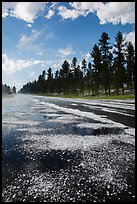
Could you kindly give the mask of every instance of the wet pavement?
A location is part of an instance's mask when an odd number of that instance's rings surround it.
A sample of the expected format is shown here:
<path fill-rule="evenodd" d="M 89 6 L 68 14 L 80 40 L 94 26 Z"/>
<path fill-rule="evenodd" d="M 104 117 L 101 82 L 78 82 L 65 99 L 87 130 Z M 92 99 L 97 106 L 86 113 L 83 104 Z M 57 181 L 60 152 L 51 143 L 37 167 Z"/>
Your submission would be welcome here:
<path fill-rule="evenodd" d="M 17 94 L 12 98 L 2 99 L 2 202 L 83 202 L 135 202 L 135 109 L 135 100 L 90 100 L 53 98 L 38 96 Z"/>

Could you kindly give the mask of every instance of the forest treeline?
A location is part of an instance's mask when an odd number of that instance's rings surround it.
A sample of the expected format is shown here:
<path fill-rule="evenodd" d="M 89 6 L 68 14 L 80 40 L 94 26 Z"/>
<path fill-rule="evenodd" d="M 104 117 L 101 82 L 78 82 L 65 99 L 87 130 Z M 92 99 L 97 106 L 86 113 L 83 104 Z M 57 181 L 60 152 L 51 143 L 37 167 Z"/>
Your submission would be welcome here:
<path fill-rule="evenodd" d="M 2 95 L 15 94 L 16 92 L 16 87 L 15 86 L 11 87 L 5 84 L 2 84 Z"/>
<path fill-rule="evenodd" d="M 58 94 L 67 94 L 82 95 L 86 94 L 93 95 L 98 95 L 104 93 L 105 95 L 109 95 L 113 93 L 119 95 L 120 93 L 124 94 L 125 89 L 135 90 L 135 52 L 133 44 L 131 42 L 125 43 L 123 35 L 119 30 L 115 37 L 115 42 L 112 46 L 109 42 L 110 38 L 106 32 L 102 33 L 101 37 L 96 44 L 95 43 L 92 50 L 90 53 L 92 61 L 87 63 L 86 59 L 82 59 L 81 66 L 77 64 L 77 59 L 75 56 L 69 64 L 68 60 L 64 60 L 64 61 L 60 69 L 55 71 L 54 75 L 51 67 L 46 71 L 44 70 L 38 77 L 38 79 L 32 82 L 29 82 L 22 87 L 19 92 L 22 93 L 40 93 L 38 92 L 44 93 L 48 95 L 53 94 L 51 95 Z"/>

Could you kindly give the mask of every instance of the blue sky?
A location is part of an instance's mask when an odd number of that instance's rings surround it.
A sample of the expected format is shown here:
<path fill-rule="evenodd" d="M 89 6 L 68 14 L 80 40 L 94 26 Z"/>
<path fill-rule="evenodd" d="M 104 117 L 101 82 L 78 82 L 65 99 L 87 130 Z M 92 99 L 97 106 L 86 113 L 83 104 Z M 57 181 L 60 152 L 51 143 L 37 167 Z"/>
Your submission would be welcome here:
<path fill-rule="evenodd" d="M 43 70 L 47 70 L 50 66 L 52 68 L 53 72 L 60 68 L 63 61 L 67 59 L 71 64 L 71 62 L 74 56 L 78 59 L 77 65 L 85 58 L 87 62 L 92 61 L 89 52 L 91 52 L 94 45 L 100 39 L 102 32 L 107 32 L 110 38 L 110 43 L 113 45 L 115 41 L 115 37 L 118 32 L 121 31 L 126 41 L 130 41 L 135 45 L 135 2 L 109 2 L 105 4 L 101 2 L 33 2 L 2 2 L 2 82 L 10 86 L 16 86 L 18 91 L 24 84 L 30 81 L 36 80 Z"/>

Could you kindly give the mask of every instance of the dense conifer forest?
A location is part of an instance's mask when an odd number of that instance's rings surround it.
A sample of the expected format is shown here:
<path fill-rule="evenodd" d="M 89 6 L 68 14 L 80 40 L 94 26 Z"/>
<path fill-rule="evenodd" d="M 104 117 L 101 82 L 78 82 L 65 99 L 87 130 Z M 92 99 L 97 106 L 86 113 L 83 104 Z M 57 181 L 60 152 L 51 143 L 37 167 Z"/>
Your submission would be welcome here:
<path fill-rule="evenodd" d="M 15 94 L 16 92 L 16 87 L 15 86 L 11 87 L 5 84 L 2 84 L 2 95 Z"/>

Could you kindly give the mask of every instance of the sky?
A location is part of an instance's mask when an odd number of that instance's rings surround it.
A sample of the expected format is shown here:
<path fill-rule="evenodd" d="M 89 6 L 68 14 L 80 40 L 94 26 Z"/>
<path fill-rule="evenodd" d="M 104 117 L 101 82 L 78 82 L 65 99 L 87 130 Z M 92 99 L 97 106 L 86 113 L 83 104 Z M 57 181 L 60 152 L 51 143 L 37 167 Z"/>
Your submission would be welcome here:
<path fill-rule="evenodd" d="M 93 62 L 90 53 L 95 45 L 101 37 L 102 32 L 106 32 L 110 38 L 109 43 L 114 46 L 115 41 L 115 37 L 118 32 L 121 31 L 126 42 L 131 41 L 135 47 L 135 2 L 108 2 L 104 4 L 103 2 L 2 2 L 2 83 L 5 84 L 5 83 L 11 87 L 15 86 L 19 90 L 22 86 L 28 82 L 36 80 L 43 70 L 47 71 L 49 67 L 52 68 L 53 73 L 58 69 L 60 69 L 64 60 L 68 60 L 71 65 L 73 57 L 77 57 L 77 66 L 85 58 L 88 62 Z"/>

